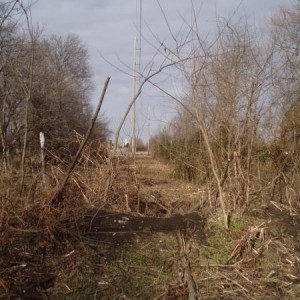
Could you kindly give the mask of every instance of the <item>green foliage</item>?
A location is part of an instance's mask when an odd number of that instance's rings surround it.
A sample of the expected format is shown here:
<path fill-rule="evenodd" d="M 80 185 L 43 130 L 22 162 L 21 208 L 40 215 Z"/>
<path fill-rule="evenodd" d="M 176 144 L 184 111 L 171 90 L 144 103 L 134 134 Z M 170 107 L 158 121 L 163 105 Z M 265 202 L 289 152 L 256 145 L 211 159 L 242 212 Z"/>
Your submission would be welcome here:
<path fill-rule="evenodd" d="M 202 181 L 209 176 L 209 168 L 207 168 L 207 156 L 204 147 L 200 132 L 198 131 L 194 131 L 193 134 L 184 136 L 174 137 L 165 133 L 159 138 L 159 142 L 156 144 L 155 151 L 155 156 L 171 164 L 173 169 L 172 174 L 173 178 L 183 179 L 189 181 Z"/>
<path fill-rule="evenodd" d="M 172 137 L 165 131 L 158 136 L 154 146 L 154 156 L 166 162 L 169 162 L 171 159 L 171 153 L 172 141 Z"/>
<path fill-rule="evenodd" d="M 69 288 L 70 288 L 72 292 L 68 293 L 65 295 L 65 299 L 71 300 L 80 299 L 89 299 L 94 298 L 95 295 L 97 295 L 97 283 L 93 282 L 84 281 L 80 281 L 76 279 L 69 284 Z"/>
<path fill-rule="evenodd" d="M 232 233 L 238 232 L 244 229 L 246 225 L 246 216 L 239 214 L 233 214 L 230 219 L 230 229 Z"/>
<path fill-rule="evenodd" d="M 220 220 L 220 224 L 212 224 L 209 230 L 207 242 L 208 242 L 208 246 L 204 252 L 204 256 L 206 256 L 208 261 L 213 264 L 226 264 L 230 257 L 231 251 L 233 250 L 234 242 L 230 233 L 224 229 L 224 226 Z"/>
<path fill-rule="evenodd" d="M 278 267 L 278 261 L 279 263 L 282 259 L 278 252 L 274 251 L 265 251 L 264 255 L 260 257 L 258 261 L 261 271 L 263 277 L 267 277 L 270 273 L 272 271 L 276 271 L 276 270 Z"/>

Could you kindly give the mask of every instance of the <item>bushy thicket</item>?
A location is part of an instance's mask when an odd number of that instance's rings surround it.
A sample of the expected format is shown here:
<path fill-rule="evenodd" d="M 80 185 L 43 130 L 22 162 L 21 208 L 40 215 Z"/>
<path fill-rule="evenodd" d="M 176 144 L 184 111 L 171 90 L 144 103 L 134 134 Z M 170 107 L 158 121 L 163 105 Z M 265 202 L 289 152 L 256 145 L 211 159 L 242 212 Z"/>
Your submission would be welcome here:
<path fill-rule="evenodd" d="M 216 41 L 213 45 L 198 41 L 193 45 L 193 53 L 190 60 L 180 68 L 186 81 L 185 97 L 177 100 L 182 103 L 178 108 L 178 114 L 163 131 L 152 139 L 154 155 L 173 164 L 173 176 L 200 183 L 204 186 L 215 186 L 217 197 L 221 187 L 226 198 L 228 208 L 235 208 L 239 205 L 248 204 L 257 199 L 262 202 L 276 199 L 292 207 L 297 207 L 299 203 L 300 187 L 299 183 L 300 126 L 299 64 L 298 52 L 300 37 L 300 10 L 298 6 L 290 8 L 282 8 L 272 20 L 268 39 L 264 31 L 264 39 L 240 22 L 236 24 L 219 24 Z M 220 182 L 218 192 L 216 182 Z"/>

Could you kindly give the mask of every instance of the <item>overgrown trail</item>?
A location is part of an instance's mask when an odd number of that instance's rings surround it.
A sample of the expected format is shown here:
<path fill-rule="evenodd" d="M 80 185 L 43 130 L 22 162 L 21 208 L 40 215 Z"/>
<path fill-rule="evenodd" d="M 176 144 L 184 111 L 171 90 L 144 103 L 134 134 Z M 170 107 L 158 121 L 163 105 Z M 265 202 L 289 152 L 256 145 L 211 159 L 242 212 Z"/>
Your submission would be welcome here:
<path fill-rule="evenodd" d="M 300 294 L 298 265 L 300 260 L 299 249 L 300 242 L 299 235 L 295 233 L 300 223 L 300 219 L 296 216 L 290 217 L 288 211 L 283 207 L 273 205 L 266 207 L 252 206 L 244 214 L 238 213 L 232 215 L 230 232 L 225 230 L 218 212 L 212 210 L 212 204 L 206 193 L 196 185 L 172 178 L 171 168 L 148 156 L 138 155 L 134 163 L 129 159 L 120 163 L 117 170 L 116 183 L 119 195 L 117 199 L 118 204 L 127 214 L 116 215 L 114 220 L 120 220 L 125 232 L 119 229 L 105 242 L 109 245 L 102 264 L 110 269 L 105 273 L 106 281 L 98 288 L 100 299 L 110 299 L 110 295 L 127 299 L 199 299 L 261 299 L 298 299 Z M 184 214 L 199 202 L 211 212 L 205 231 L 203 229 L 203 217 L 198 209 L 198 215 Z M 292 234 L 283 234 L 282 229 L 287 224 L 293 228 Z"/>
<path fill-rule="evenodd" d="M 171 167 L 160 162 L 147 155 L 137 155 L 135 162 L 129 160 L 126 165 L 122 165 L 117 176 L 117 183 L 119 183 L 124 194 L 129 207 L 126 209 L 134 212 L 140 212 L 145 215 L 162 216 L 169 216 L 173 214 L 186 214 L 191 207 L 203 200 L 204 195 L 204 191 L 200 189 L 197 185 L 173 178 L 175 174 L 172 174 Z M 138 199 L 140 206 L 139 211 L 138 210 Z"/>
<path fill-rule="evenodd" d="M 64 201 L 71 206 L 52 209 L 39 205 L 40 212 L 34 207 L 6 220 L 0 228 L 1 245 L 0 250 L 0 299 L 180 299 L 288 299 L 300 299 L 300 223 L 299 212 L 291 212 L 281 203 L 272 203 L 263 207 L 255 203 L 242 212 L 236 212 L 232 215 L 229 232 L 224 229 L 221 216 L 202 190 L 196 185 L 172 178 L 171 168 L 145 155 L 138 155 L 134 164 L 131 159 L 120 156 L 111 175 L 113 179 L 106 205 L 92 206 L 84 206 L 74 209 L 75 195 L 81 199 L 81 189 L 75 190 L 74 186 L 68 186 L 72 196 Z M 192 214 L 185 213 L 191 208 L 200 202 L 202 207 Z M 203 209 L 210 212 L 204 217 Z M 86 172 L 94 172 L 91 167 Z"/>
<path fill-rule="evenodd" d="M 300 299 L 300 273 L 298 268 L 300 260 L 300 240 L 299 229 L 300 219 L 297 215 L 291 215 L 284 205 L 270 203 L 270 205 L 263 207 L 255 204 L 242 213 L 237 212 L 232 215 L 230 232 L 225 230 L 219 214 L 212 210 L 211 199 L 206 197 L 210 194 L 202 190 L 196 185 L 172 178 L 171 168 L 147 156 L 137 156 L 135 163 L 129 162 L 121 167 L 117 179 L 121 191 L 126 197 L 126 208 L 131 214 L 138 215 L 169 217 L 178 213 L 183 214 L 200 202 L 203 208 L 209 208 L 211 215 L 207 222 L 207 227 L 204 234 L 191 228 L 187 228 L 182 236 L 179 229 L 178 234 L 170 232 L 157 232 L 151 231 L 136 235 L 128 248 L 120 248 L 123 258 L 120 263 L 125 270 L 126 275 L 116 284 L 121 286 L 125 298 L 134 299 L 195 299 L 199 296 L 204 299 Z M 134 288 L 126 283 L 134 283 Z M 115 289 L 111 287 L 110 292 Z"/>
<path fill-rule="evenodd" d="M 135 162 L 127 158 L 119 157 L 119 163 L 116 169 L 115 186 L 116 202 L 113 213 L 99 211 L 96 215 L 85 218 L 84 228 L 91 228 L 83 236 L 88 239 L 98 241 L 100 237 L 105 243 L 99 249 L 101 259 L 99 264 L 103 277 L 101 283 L 97 288 L 99 299 L 198 299 L 198 288 L 193 278 L 189 256 L 189 246 L 192 240 L 199 246 L 205 242 L 205 236 L 204 232 L 205 218 L 199 213 L 186 214 L 187 210 L 198 201 L 199 191 L 196 186 L 180 180 L 171 179 L 171 168 L 146 155 L 137 155 Z M 117 209 L 121 213 L 115 213 Z"/>

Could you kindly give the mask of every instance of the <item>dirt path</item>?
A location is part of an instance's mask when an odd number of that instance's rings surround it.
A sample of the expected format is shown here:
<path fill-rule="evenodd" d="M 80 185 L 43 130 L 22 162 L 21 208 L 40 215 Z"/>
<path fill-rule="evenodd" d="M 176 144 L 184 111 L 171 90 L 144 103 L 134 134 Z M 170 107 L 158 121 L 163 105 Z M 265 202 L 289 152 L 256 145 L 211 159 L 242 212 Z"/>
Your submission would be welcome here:
<path fill-rule="evenodd" d="M 126 167 L 122 167 L 118 179 L 121 184 L 125 198 L 128 202 L 129 210 L 133 212 L 138 212 L 137 203 L 140 200 L 140 207 L 139 212 L 148 216 L 170 216 L 173 214 L 184 214 L 188 212 L 191 207 L 203 200 L 204 194 L 200 188 L 194 184 L 172 178 L 172 173 L 170 167 L 146 155 L 137 155 L 135 164 L 131 161 Z"/>
<path fill-rule="evenodd" d="M 192 267 L 193 280 L 198 283 L 201 290 L 200 294 L 206 299 L 300 299 L 299 246 L 299 217 L 290 215 L 288 210 L 279 204 L 275 206 L 271 204 L 267 207 L 262 207 L 255 205 L 242 214 L 237 213 L 232 216 L 232 225 L 229 232 L 225 231 L 216 212 L 208 222 L 206 231 L 207 237 L 207 244 L 203 245 L 197 231 L 190 234 L 187 239 L 189 246 L 180 248 L 191 249 L 183 255 L 190 260 L 187 265 Z M 207 195 L 198 186 L 179 180 L 171 179 L 171 168 L 149 157 L 143 156 L 138 156 L 134 165 L 128 165 L 128 173 L 123 172 L 123 176 L 127 176 L 127 185 L 124 190 L 128 198 L 128 206 L 132 213 L 138 213 L 137 202 L 140 201 L 140 214 L 151 216 L 169 217 L 176 213 L 183 214 L 200 202 L 208 201 L 204 205 L 209 205 Z M 178 240 L 172 233 L 156 233 L 151 235 L 144 235 L 136 238 L 133 249 L 139 253 L 147 253 L 152 259 L 148 266 L 157 271 L 158 266 L 156 262 L 162 260 L 166 263 L 172 256 L 173 267 L 170 271 L 163 269 L 163 278 L 157 286 L 156 295 L 165 288 L 162 298 L 149 296 L 147 288 L 139 281 L 139 285 L 143 290 L 143 294 L 138 295 L 129 288 L 125 295 L 137 300 L 141 295 L 148 295 L 145 299 L 188 299 L 189 292 L 186 285 L 182 285 L 182 278 L 178 280 L 176 272 L 181 272 L 184 265 L 180 260 Z M 144 264 L 134 261 L 143 272 L 147 272 Z"/>
<path fill-rule="evenodd" d="M 205 243 L 205 218 L 199 213 L 186 213 L 190 207 L 199 201 L 199 192 L 198 187 L 180 180 L 175 180 L 170 177 L 170 168 L 154 159 L 144 155 L 137 157 L 135 162 L 125 160 L 118 164 L 115 181 L 117 188 L 116 207 L 109 212 L 104 210 L 99 211 L 94 215 L 86 216 L 78 225 L 82 237 L 89 243 L 97 243 L 100 239 L 103 243 L 97 250 L 101 257 L 99 265 L 103 276 L 102 283 L 97 289 L 100 299 L 187 299 L 189 295 L 197 293 L 197 287 L 193 279 L 188 253 L 185 247 L 185 237 L 190 239 L 194 237 L 197 244 Z"/>
<path fill-rule="evenodd" d="M 138 155 L 136 161 L 128 160 L 123 161 L 117 168 L 117 173 L 116 184 L 119 189 L 119 196 L 116 202 L 118 206 L 112 209 L 104 210 L 93 210 L 90 215 L 86 215 L 82 220 L 77 221 L 77 225 L 82 235 L 96 239 L 104 239 L 108 242 L 115 243 L 121 241 L 132 239 L 134 234 L 139 234 L 159 232 L 167 234 L 174 232 L 190 230 L 199 234 L 199 236 L 204 236 L 205 217 L 199 213 L 186 213 L 191 205 L 198 201 L 198 191 L 197 187 L 179 180 L 174 180 L 170 178 L 170 168 L 156 160 L 146 155 Z"/>

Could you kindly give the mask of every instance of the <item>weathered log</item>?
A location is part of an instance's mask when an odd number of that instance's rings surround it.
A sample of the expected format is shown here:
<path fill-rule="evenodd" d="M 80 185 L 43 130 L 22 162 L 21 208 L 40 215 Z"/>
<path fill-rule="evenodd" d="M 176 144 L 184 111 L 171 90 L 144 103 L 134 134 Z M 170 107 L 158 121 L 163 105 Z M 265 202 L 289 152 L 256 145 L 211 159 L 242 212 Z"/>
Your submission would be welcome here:
<path fill-rule="evenodd" d="M 79 228 L 82 234 L 87 234 L 108 233 L 129 232 L 170 232 L 180 230 L 190 229 L 204 231 L 204 226 L 205 222 L 203 217 L 201 215 L 194 213 L 182 215 L 174 215 L 168 218 L 148 217 L 144 217 L 123 213 L 111 213 L 104 211 L 99 211 L 93 216 L 85 216 L 81 222 L 79 222 Z"/>

